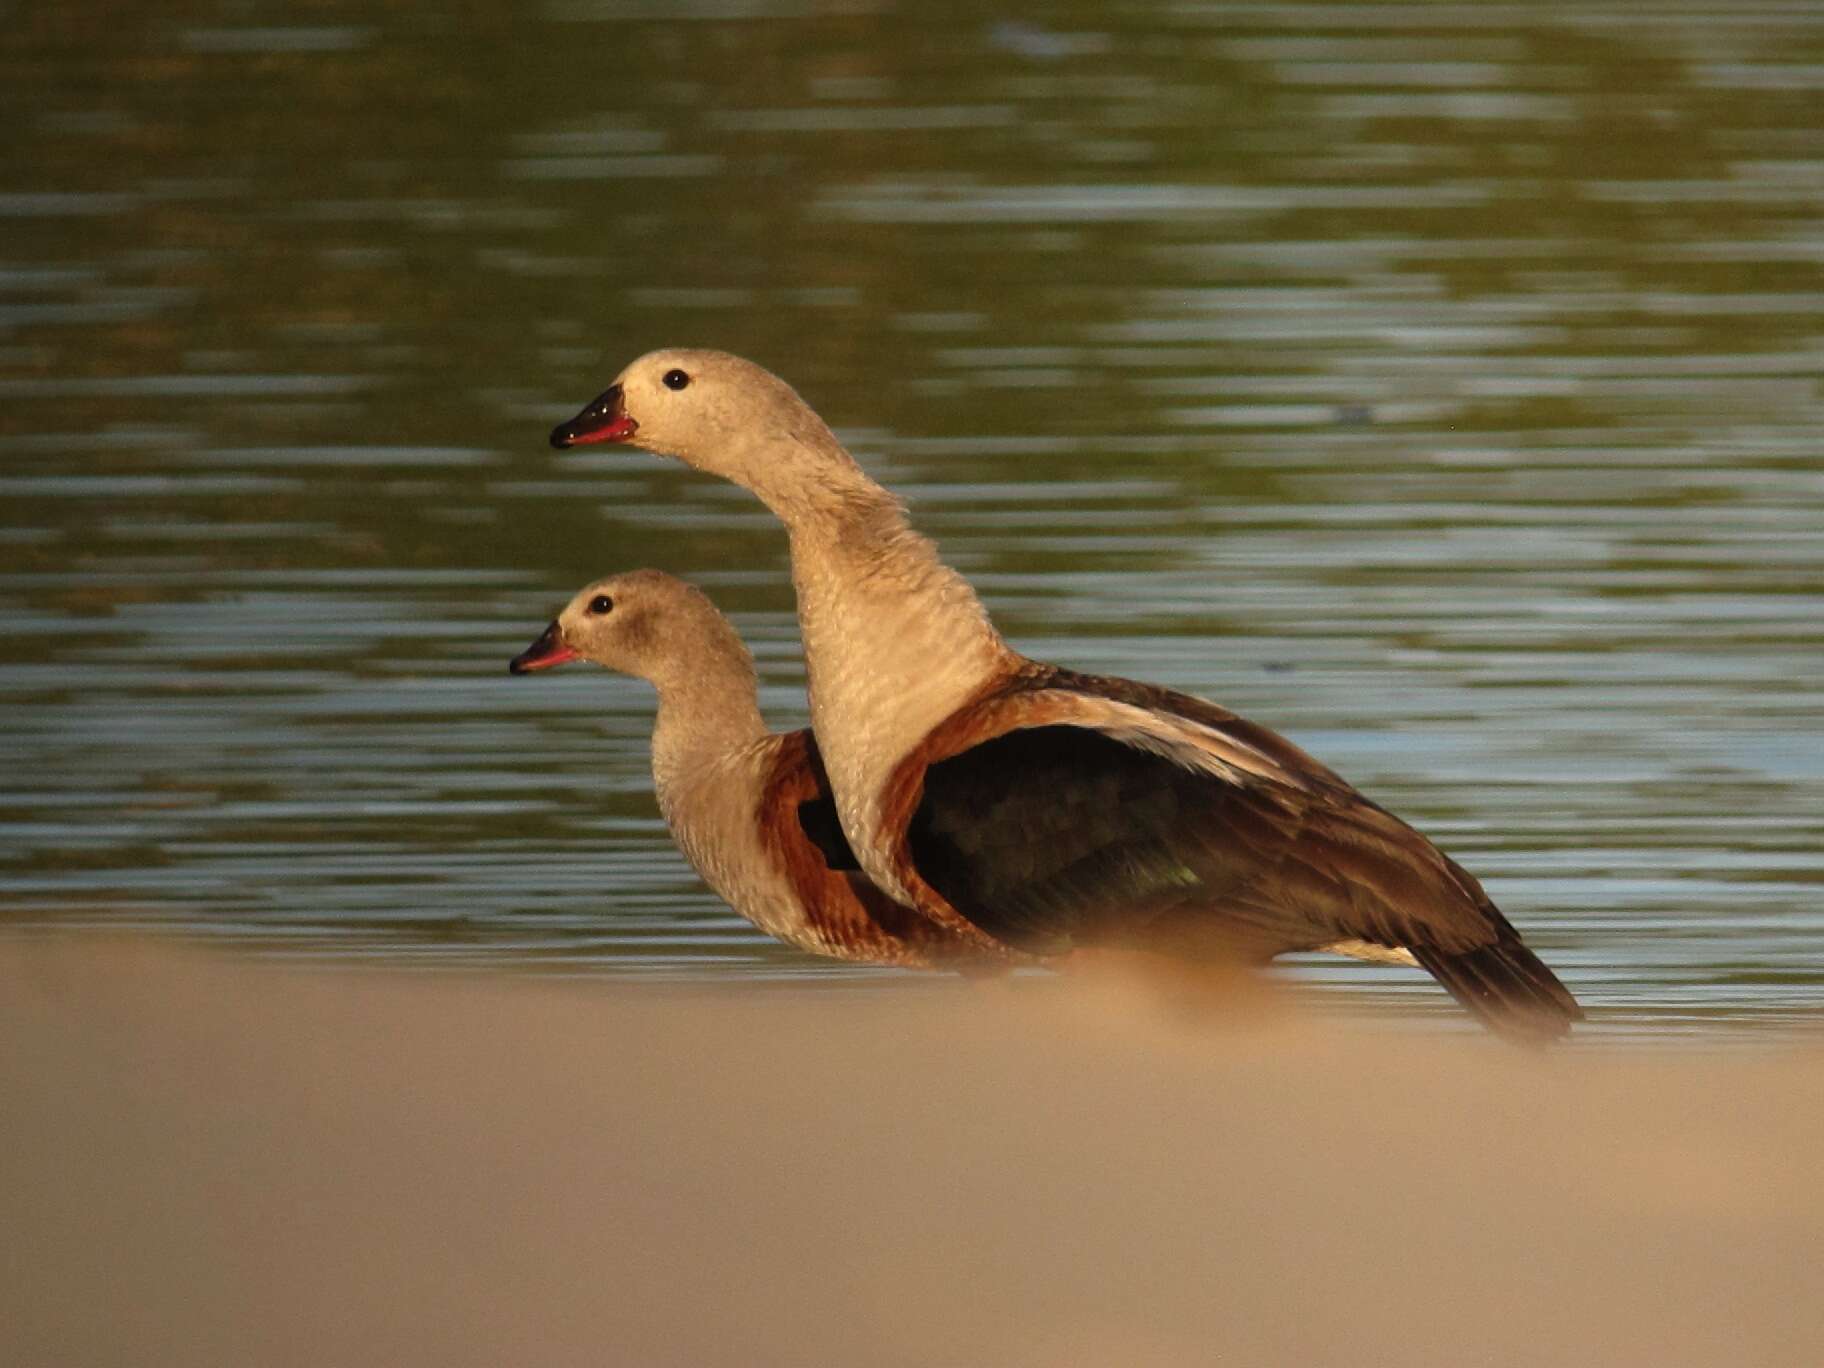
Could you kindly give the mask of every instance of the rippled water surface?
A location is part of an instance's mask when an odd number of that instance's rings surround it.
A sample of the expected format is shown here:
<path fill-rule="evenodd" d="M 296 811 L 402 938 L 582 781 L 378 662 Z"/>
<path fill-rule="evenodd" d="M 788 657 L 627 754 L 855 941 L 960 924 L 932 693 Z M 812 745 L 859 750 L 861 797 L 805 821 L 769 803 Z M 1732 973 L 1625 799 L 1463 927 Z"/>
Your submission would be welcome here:
<path fill-rule="evenodd" d="M 649 346 L 702 343 L 748 354 L 789 376 L 981 588 L 1005 631 L 1029 653 L 1203 692 L 1291 735 L 1462 858 L 1601 1019 L 1666 1032 L 1816 1020 L 1824 1003 L 1824 467 L 1818 451 L 1824 328 L 1824 10 L 1813 4 L 1037 4 L 1004 9 L 844 0 L 570 0 L 490 6 L 177 2 L 28 8 L 0 36 L 0 609 L 0 928 L 12 934 L 148 928 L 291 955 L 580 973 L 856 981 L 751 932 L 698 884 L 668 843 L 648 793 L 645 690 L 590 669 L 512 680 L 503 667 L 585 579 L 651 563 L 705 583 L 754 642 L 779 724 L 805 716 L 782 535 L 741 493 L 635 452 L 551 453 L 544 434 Z M 1443 1001 L 1416 973 L 1310 961 L 1294 973 L 1414 1006 Z"/>

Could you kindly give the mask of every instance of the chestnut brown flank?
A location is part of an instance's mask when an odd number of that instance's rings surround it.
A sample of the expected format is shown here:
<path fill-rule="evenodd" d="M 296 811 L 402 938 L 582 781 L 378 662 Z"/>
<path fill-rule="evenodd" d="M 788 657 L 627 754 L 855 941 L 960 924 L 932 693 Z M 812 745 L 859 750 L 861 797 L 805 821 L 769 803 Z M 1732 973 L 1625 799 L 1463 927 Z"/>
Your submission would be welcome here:
<path fill-rule="evenodd" d="M 781 735 L 777 756 L 761 790 L 756 818 L 769 859 L 785 874 L 808 922 L 818 933 L 853 957 L 900 966 L 955 968 L 977 962 L 983 967 L 1005 967 L 1009 957 L 983 953 L 959 939 L 929 917 L 891 900 L 861 874 L 831 868 L 823 851 L 807 836 L 798 814 L 801 803 L 831 799 L 829 785 L 813 736 L 807 729 Z"/>

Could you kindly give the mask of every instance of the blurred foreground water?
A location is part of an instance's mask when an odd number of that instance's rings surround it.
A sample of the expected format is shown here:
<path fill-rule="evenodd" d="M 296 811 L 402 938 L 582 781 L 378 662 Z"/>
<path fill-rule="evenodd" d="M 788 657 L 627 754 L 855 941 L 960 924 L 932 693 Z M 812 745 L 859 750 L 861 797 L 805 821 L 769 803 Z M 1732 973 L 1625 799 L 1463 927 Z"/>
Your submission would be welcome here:
<path fill-rule="evenodd" d="M 504 664 L 593 575 L 649 563 L 704 582 L 750 637 L 780 726 L 805 716 L 782 536 L 746 496 L 637 453 L 550 453 L 543 437 L 649 346 L 702 343 L 751 355 L 791 378 L 983 591 L 1004 630 L 1029 653 L 1201 692 L 1287 733 L 1460 857 L 1585 1001 L 1618 1027 L 1691 1030 L 1815 1020 L 1823 998 L 1824 469 L 1817 455 L 1824 291 L 1824 11 L 1812 5 L 1031 4 L 988 15 L 968 6 L 766 0 L 469 6 L 178 2 L 153 11 L 102 2 L 21 16 L 0 38 L 0 111 L 13 135 L 0 174 L 0 933 L 152 928 L 284 954 L 571 973 L 856 981 L 763 940 L 701 888 L 668 844 L 648 794 L 645 690 L 590 670 L 512 681 Z M 1421 975 L 1312 961 L 1298 976 L 1445 1010 Z"/>

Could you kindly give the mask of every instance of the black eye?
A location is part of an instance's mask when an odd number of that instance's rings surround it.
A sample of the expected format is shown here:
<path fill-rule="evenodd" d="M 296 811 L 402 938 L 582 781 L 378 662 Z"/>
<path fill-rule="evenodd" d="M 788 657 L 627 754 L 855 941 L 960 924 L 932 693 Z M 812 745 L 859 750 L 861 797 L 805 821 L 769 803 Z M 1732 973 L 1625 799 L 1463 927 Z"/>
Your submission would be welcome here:
<path fill-rule="evenodd" d="M 665 386 L 675 391 L 682 391 L 690 382 L 689 374 L 680 369 L 671 369 L 662 378 Z"/>
<path fill-rule="evenodd" d="M 605 615 L 611 612 L 614 606 L 612 598 L 607 595 L 596 595 L 590 602 L 587 610 L 590 615 Z"/>

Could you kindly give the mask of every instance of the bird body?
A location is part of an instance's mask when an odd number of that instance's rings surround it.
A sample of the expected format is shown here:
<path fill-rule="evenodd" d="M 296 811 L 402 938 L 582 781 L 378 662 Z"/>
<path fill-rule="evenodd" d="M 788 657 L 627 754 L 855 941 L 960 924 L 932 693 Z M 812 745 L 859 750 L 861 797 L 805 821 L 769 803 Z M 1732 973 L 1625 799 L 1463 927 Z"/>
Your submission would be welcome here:
<path fill-rule="evenodd" d="M 1124 679 L 1082 674 L 1023 658 L 1000 638 L 975 592 L 910 525 L 901 503 L 867 476 L 817 415 L 781 380 L 749 362 L 715 351 L 662 351 L 637 359 L 588 410 L 552 433 L 554 445 L 620 441 L 675 458 L 750 489 L 783 521 L 789 537 L 813 722 L 844 834 L 871 882 L 954 937 L 982 948 L 1050 957 L 1106 947 L 1196 960 L 1262 962 L 1284 952 L 1321 948 L 1417 962 L 1494 1029 L 1530 1039 L 1562 1035 L 1581 1010 L 1469 875 L 1424 838 L 1283 737 L 1204 700 Z"/>
<path fill-rule="evenodd" d="M 818 955 L 879 965 L 965 969 L 1004 967 L 1017 957 L 998 949 L 987 957 L 878 890 L 856 868 L 843 840 L 817 745 L 808 729 L 781 734 L 768 731 L 760 714 L 752 659 L 730 623 L 698 589 L 657 571 L 637 571 L 600 580 L 579 592 L 539 639 L 511 663 L 518 675 L 582 659 L 649 680 L 659 693 L 651 750 L 654 786 L 661 813 L 682 853 L 714 891 L 746 919 L 775 938 Z"/>

